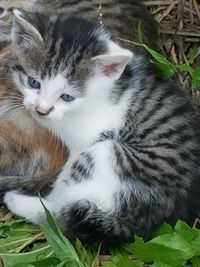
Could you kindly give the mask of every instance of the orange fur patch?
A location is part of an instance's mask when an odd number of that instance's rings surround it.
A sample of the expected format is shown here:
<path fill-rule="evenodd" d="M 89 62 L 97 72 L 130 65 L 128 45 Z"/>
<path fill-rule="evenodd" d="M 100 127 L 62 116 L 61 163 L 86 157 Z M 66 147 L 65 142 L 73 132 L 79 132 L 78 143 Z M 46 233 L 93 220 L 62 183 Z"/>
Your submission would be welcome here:
<path fill-rule="evenodd" d="M 49 177 L 45 182 L 41 181 L 45 186 L 52 182 L 52 180 L 57 173 L 61 170 L 67 159 L 68 155 L 66 147 L 63 146 L 60 141 L 47 130 L 39 126 L 37 122 L 30 116 L 30 122 L 32 119 L 32 128 L 27 132 L 23 131 L 19 126 L 9 121 L 4 120 L 0 122 L 0 138 L 6 144 L 10 147 L 15 148 L 19 151 L 25 151 L 31 155 L 38 151 L 45 155 L 48 163 L 47 166 L 42 166 L 41 168 L 40 175 L 43 177 Z M 5 72 L 4 67 L 0 67 L 0 105 L 7 95 L 8 90 L 11 85 Z M 0 168 L 4 166 L 9 166 L 9 164 L 12 164 L 12 160 L 9 160 L 9 154 L 5 157 L 0 159 Z M 0 61 L 6 60 L 6 52 L 10 52 L 4 48 L 3 52 L 0 56 Z M 10 150 L 9 153 L 13 153 Z"/>

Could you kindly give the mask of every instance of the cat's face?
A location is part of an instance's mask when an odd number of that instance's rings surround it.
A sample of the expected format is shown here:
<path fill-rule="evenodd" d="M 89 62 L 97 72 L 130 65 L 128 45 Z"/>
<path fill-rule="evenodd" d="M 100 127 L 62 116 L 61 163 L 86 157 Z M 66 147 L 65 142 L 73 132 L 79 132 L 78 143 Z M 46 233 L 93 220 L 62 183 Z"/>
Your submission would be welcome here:
<path fill-rule="evenodd" d="M 13 54 L 12 67 L 13 68 L 12 75 L 14 80 L 23 96 L 23 105 L 32 112 L 34 116 L 40 119 L 46 119 L 59 120 L 73 112 L 80 111 L 92 101 L 101 101 L 103 94 L 107 94 L 114 83 L 119 79 L 132 55 L 130 51 L 123 49 L 109 40 L 109 38 L 101 29 L 84 19 L 73 18 L 55 17 L 53 21 L 46 20 L 43 16 L 30 14 L 16 10 L 14 10 L 15 20 L 12 31 Z"/>

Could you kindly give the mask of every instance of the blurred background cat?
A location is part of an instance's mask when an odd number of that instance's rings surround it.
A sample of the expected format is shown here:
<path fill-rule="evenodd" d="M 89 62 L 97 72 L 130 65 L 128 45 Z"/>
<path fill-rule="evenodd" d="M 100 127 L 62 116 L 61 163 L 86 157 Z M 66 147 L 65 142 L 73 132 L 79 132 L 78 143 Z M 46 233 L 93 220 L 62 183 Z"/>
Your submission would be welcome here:
<path fill-rule="evenodd" d="M 112 34 L 114 38 L 122 38 L 130 40 L 137 40 L 137 29 L 140 22 L 143 30 L 145 43 L 151 46 L 157 46 L 157 24 L 150 13 L 146 10 L 141 1 L 137 0 L 128 0 L 124 1 L 116 0 L 101 0 L 86 1 L 64 0 L 23 0 L 15 0 L 13 1 L 0 1 L 0 37 L 0 41 L 8 43 L 10 42 L 10 30 L 13 19 L 12 11 L 12 7 L 25 9 L 27 11 L 37 11 L 45 13 L 47 16 L 51 17 L 56 13 L 64 13 L 66 14 L 80 16 L 97 21 L 107 28 Z M 131 46 L 129 44 L 123 41 L 123 46 Z M 134 47 L 130 47 L 136 51 L 140 48 Z"/>

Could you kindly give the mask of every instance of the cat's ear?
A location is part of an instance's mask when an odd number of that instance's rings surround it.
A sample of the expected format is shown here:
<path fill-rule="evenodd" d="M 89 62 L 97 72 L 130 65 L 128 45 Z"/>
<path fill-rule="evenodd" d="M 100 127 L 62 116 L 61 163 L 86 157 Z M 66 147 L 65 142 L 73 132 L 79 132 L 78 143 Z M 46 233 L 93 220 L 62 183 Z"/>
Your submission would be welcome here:
<path fill-rule="evenodd" d="M 118 80 L 124 71 L 127 65 L 130 61 L 131 60 L 133 55 L 130 51 L 126 50 L 125 49 L 126 53 L 112 54 L 108 54 L 96 56 L 91 60 L 96 61 L 98 70 L 99 71 L 104 75 L 114 80 Z"/>
<path fill-rule="evenodd" d="M 31 22 L 30 18 L 25 11 L 22 11 L 18 9 L 14 9 L 13 11 L 14 17 L 14 21 L 11 32 L 11 39 L 13 44 L 20 47 L 21 48 L 30 48 L 35 47 L 37 42 L 39 41 L 41 42 L 44 40 L 43 39 L 39 31 Z"/>

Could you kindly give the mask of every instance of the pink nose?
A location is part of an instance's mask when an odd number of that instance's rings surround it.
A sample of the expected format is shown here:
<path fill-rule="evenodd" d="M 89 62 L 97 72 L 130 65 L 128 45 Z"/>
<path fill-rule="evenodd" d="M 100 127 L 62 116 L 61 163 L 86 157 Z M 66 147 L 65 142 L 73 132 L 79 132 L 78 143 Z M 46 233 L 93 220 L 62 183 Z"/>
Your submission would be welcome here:
<path fill-rule="evenodd" d="M 38 115 L 42 116 L 46 116 L 50 114 L 50 112 L 55 108 L 53 107 L 49 108 L 51 109 L 45 109 L 39 106 L 38 105 L 35 109 L 38 114 Z"/>

